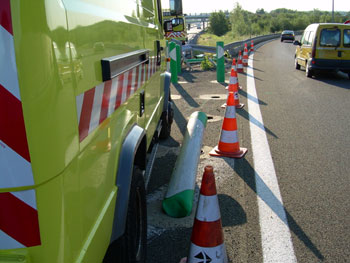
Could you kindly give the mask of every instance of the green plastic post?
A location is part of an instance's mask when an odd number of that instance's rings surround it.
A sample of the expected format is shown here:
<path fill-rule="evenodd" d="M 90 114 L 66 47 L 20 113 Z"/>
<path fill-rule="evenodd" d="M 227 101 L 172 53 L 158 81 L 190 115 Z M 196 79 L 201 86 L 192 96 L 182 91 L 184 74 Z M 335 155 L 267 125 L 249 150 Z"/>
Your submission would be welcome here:
<path fill-rule="evenodd" d="M 216 44 L 216 48 L 217 66 L 217 81 L 221 83 L 225 82 L 225 71 L 224 48 L 224 42 L 220 41 L 219 40 Z"/>
<path fill-rule="evenodd" d="M 176 49 L 177 65 L 177 73 L 180 74 L 181 72 L 181 47 L 178 45 L 176 45 Z"/>
<path fill-rule="evenodd" d="M 170 42 L 169 45 L 169 49 L 170 65 L 171 81 L 174 85 L 175 84 L 178 82 L 177 65 L 176 47 L 176 45 L 174 42 Z"/>

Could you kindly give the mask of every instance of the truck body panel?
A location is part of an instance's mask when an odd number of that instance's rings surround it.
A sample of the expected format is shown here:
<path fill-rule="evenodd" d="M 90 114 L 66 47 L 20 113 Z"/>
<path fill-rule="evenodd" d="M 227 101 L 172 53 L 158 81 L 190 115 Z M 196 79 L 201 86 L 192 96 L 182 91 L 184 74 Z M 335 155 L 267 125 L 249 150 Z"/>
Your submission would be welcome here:
<path fill-rule="evenodd" d="M 5 69 L 10 64 L 9 74 L 0 73 L 0 101 L 6 106 L 0 107 L 0 117 L 6 125 L 0 128 L 0 163 L 11 176 L 4 182 L 5 174 L 1 174 L 0 193 L 0 215 L 0 227 L 0 262 L 9 259 L 22 259 L 26 262 L 101 262 L 110 242 L 115 216 L 115 208 L 118 191 L 116 179 L 123 142 L 135 124 L 145 131 L 146 149 L 150 144 L 163 112 L 164 96 L 164 86 L 159 75 L 166 70 L 158 44 L 165 45 L 156 1 L 149 0 L 137 1 L 87 0 L 73 1 L 63 0 L 43 1 L 15 1 L 5 0 L 1 14 L 0 36 L 7 36 L 0 44 L 12 54 L 0 63 L 0 67 Z M 130 53 L 139 50 L 147 50 L 148 59 L 107 81 L 102 80 L 101 59 Z M 8 229 L 23 228 L 24 237 Z M 19 219 L 25 211 L 32 220 Z M 30 224 L 36 226 L 33 231 L 29 232 Z M 15 115 L 7 107 L 16 108 Z M 22 134 L 13 134 L 13 130 L 20 130 Z M 19 205 L 15 207 L 9 205 L 12 201 Z M 144 113 L 140 108 L 143 97 Z M 132 176 L 118 172 L 123 176 Z M 11 213 L 12 223 L 8 216 Z M 19 165 L 17 159 L 22 159 Z"/>

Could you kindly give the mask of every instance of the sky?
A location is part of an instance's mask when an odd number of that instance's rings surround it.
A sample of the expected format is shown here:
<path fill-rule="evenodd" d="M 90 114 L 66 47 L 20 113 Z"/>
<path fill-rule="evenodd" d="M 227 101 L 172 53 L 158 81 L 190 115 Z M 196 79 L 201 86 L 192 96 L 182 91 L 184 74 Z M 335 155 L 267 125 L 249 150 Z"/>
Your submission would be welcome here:
<path fill-rule="evenodd" d="M 301 11 L 311 11 L 314 9 L 318 9 L 324 11 L 332 11 L 332 0 L 183 0 L 183 10 L 185 14 L 196 13 L 208 13 L 221 10 L 224 11 L 226 10 L 231 11 L 234 9 L 235 3 L 239 3 L 243 9 L 251 12 L 255 12 L 258 8 L 262 8 L 269 13 L 272 10 L 279 8 L 284 8 Z M 350 11 L 350 0 L 334 0 L 334 11 Z"/>

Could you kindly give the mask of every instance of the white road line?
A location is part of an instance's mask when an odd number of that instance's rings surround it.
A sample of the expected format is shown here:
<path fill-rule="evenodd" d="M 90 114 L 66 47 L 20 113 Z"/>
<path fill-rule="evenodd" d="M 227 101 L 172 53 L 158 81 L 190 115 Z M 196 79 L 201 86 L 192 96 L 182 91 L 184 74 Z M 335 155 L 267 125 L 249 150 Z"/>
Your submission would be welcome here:
<path fill-rule="evenodd" d="M 264 263 L 281 262 L 287 263 L 292 262 L 297 262 L 292 242 L 285 210 L 283 204 L 274 167 L 259 105 L 258 99 L 254 100 L 248 98 L 258 98 L 256 92 L 253 67 L 253 53 L 249 58 L 247 70 L 247 82 L 248 104 L 250 119 L 250 127 L 255 174 L 259 213 L 259 222 L 260 222 L 263 257 Z M 256 125 L 257 121 L 260 125 Z"/>

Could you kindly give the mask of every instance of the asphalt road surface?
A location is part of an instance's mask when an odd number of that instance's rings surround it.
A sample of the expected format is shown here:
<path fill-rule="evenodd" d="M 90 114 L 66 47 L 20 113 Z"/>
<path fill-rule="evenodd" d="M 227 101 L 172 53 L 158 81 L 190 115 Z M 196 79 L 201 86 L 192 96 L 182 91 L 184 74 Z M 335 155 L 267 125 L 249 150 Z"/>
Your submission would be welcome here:
<path fill-rule="evenodd" d="M 218 143 L 225 111 L 221 106 L 227 99 L 226 84 L 216 83 L 216 71 L 184 71 L 179 79 L 179 83 L 172 86 L 172 93 L 175 106 L 175 119 L 170 139 L 161 142 L 148 190 L 148 263 L 178 263 L 180 259 L 188 254 L 197 197 L 194 201 L 194 208 L 191 216 L 178 219 L 168 217 L 161 211 L 161 203 L 175 163 L 185 131 L 188 118 L 193 111 L 203 111 L 208 115 L 209 119 L 204 135 L 202 151 L 197 176 L 197 193 L 200 185 L 204 167 L 211 164 L 214 168 L 224 236 L 229 262 L 350 262 L 350 204 L 350 150 L 350 81 L 344 73 L 322 73 L 311 79 L 306 77 L 304 69 L 298 70 L 294 69 L 294 58 L 295 46 L 288 42 L 282 43 L 278 39 L 260 46 L 250 58 L 250 67 L 243 73 L 239 73 L 240 101 L 246 105 L 243 109 L 237 109 L 238 134 L 241 147 L 249 148 L 247 155 L 241 159 L 209 157 L 208 152 Z M 229 80 L 229 69 L 225 79 Z"/>

